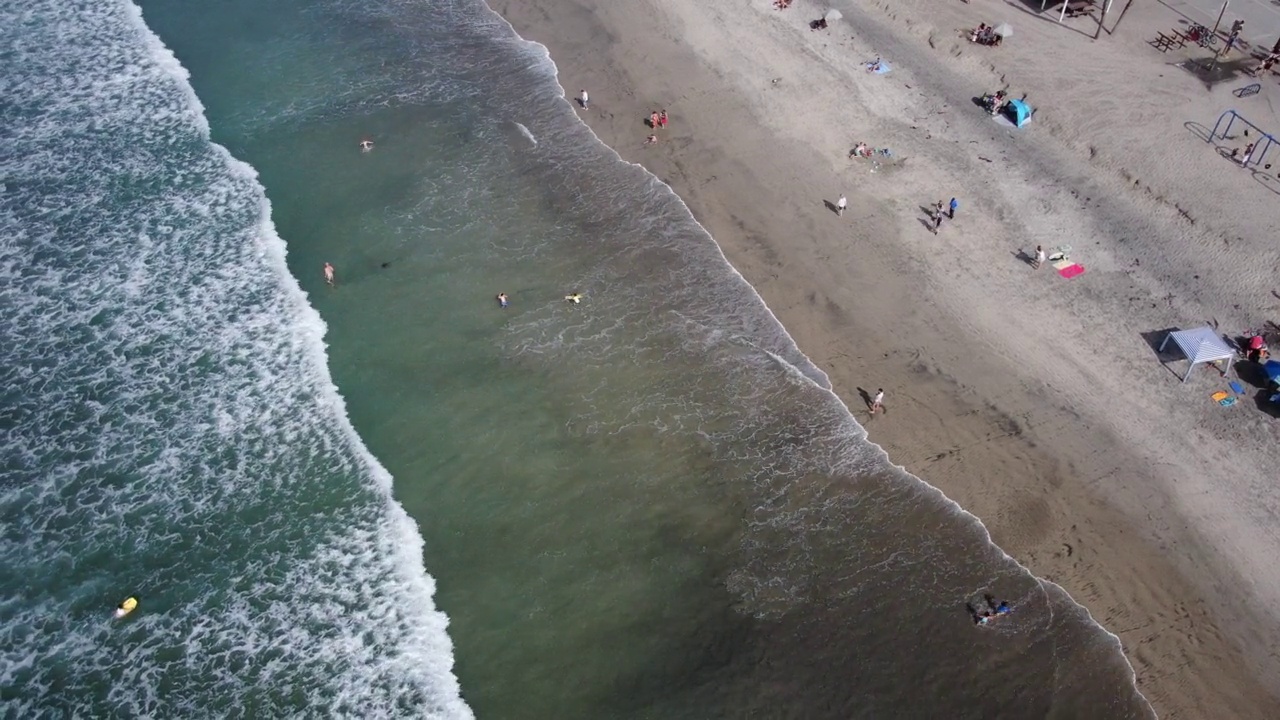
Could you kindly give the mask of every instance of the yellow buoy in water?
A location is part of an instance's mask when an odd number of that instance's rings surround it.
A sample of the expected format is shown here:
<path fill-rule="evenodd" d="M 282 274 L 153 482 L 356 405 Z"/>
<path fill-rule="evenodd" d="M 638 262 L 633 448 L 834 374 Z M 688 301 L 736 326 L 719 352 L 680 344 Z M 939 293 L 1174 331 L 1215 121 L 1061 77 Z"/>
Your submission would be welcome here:
<path fill-rule="evenodd" d="M 118 606 L 115 612 L 115 618 L 122 618 L 131 613 L 138 605 L 138 600 L 134 597 L 128 597 Z"/>

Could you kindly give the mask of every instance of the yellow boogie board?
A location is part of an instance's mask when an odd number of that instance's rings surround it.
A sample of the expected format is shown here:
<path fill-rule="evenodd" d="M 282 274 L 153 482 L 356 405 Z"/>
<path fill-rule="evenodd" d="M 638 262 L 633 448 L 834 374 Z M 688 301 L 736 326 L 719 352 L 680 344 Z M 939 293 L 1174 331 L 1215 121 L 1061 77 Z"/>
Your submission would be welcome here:
<path fill-rule="evenodd" d="M 134 597 L 130 597 L 121 602 L 115 611 L 114 617 L 118 619 L 126 616 L 135 610 L 138 605 L 138 600 Z"/>

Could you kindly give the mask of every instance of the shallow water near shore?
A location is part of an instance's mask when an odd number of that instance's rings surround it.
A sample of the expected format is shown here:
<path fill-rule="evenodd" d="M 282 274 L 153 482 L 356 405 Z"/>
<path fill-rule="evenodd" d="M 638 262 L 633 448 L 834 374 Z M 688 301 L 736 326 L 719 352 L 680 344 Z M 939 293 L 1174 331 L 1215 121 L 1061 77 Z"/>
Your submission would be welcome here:
<path fill-rule="evenodd" d="M 262 526 L 291 528 L 280 537 L 247 533 L 231 555 L 257 568 L 256 552 L 285 568 L 278 593 L 341 594 L 341 612 L 366 638 L 339 686 L 312 672 L 314 645 L 272 663 L 272 674 L 206 690 L 227 701 L 261 692 L 268 717 L 320 708 L 325 697 L 362 698 L 361 675 L 412 679 L 390 687 L 379 715 L 459 717 L 468 713 L 440 666 L 450 657 L 416 553 L 439 583 L 434 600 L 447 616 L 462 696 L 480 717 L 879 717 L 898 714 L 956 717 L 1145 717 L 1148 713 L 1116 643 L 1055 587 L 1040 583 L 990 545 L 981 526 L 925 484 L 891 466 L 826 387 L 826 376 L 807 360 L 667 187 L 599 144 L 562 98 L 550 60 L 477 2 L 306 2 L 198 7 L 156 0 L 142 3 L 146 21 L 189 71 L 215 140 L 257 170 L 292 271 L 329 327 L 327 363 L 361 439 L 392 475 L 394 495 L 420 526 L 389 531 L 395 516 L 377 496 L 377 470 L 325 425 L 309 402 L 324 378 L 284 399 L 229 397 L 225 406 L 250 416 L 241 432 L 268 435 L 237 460 L 249 464 L 271 447 L 267 468 L 241 468 L 254 484 L 291 467 L 296 505 L 269 494 L 247 511 Z M 254 269 L 254 243 L 229 244 L 215 227 L 160 276 L 179 288 L 211 270 L 260 289 L 281 281 Z M 281 344 L 211 349 L 212 355 L 283 364 L 261 372 L 270 388 L 300 374 Z M 325 613 L 306 615 L 295 597 L 262 636 L 326 635 Z M 152 585 L 171 581 L 181 546 L 209 541 L 180 516 L 164 532 L 182 540 L 154 559 Z M 379 550 L 337 563 L 346 574 L 315 573 L 304 561 L 318 537 L 322 549 L 368 542 Z M 202 616 L 254 572 L 193 574 L 189 595 L 209 594 Z M 989 592 L 1010 600 L 1017 610 L 989 627 L 975 628 L 964 605 Z M 265 339 L 291 337 L 314 319 L 301 310 L 255 324 Z M 211 308 L 184 332 L 244 326 L 246 309 Z M 317 698 L 266 691 L 276 676 L 315 691 Z M 230 513 L 205 519 L 236 538 L 245 518 Z M 201 625 L 209 638 L 230 639 L 232 628 L 214 615 Z M 85 709 L 121 707 L 106 688 L 85 698 Z M 194 298 L 165 299 L 160 316 L 183 315 Z M 318 269 L 327 261 L 338 266 L 338 287 L 325 288 Z M 423 587 L 407 593 L 380 579 L 398 574 Z M 192 457 L 218 457 L 226 450 L 215 442 L 191 449 Z M 193 612 L 178 593 L 156 612 Z M 381 561 L 392 568 L 369 578 L 357 572 Z M 136 693 L 161 693 L 157 680 L 144 679 Z M 183 401 L 202 409 L 211 389 Z M 44 698 L 28 691 L 21 701 L 37 709 Z M 492 298 L 501 290 L 512 297 L 505 311 Z M 376 148 L 361 154 L 356 142 L 368 136 Z M 122 680 L 105 668 L 103 689 Z M 230 667 L 214 654 L 210 673 Z M 161 675 L 177 659 L 154 660 Z M 175 503 L 193 492 L 178 484 Z"/>

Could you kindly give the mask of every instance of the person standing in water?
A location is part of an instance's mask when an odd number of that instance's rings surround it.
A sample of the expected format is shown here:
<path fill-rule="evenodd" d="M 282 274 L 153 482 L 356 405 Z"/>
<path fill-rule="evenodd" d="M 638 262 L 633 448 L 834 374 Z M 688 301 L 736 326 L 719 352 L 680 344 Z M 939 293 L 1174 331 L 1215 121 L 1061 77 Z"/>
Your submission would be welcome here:
<path fill-rule="evenodd" d="M 335 268 L 331 263 L 325 262 L 323 271 L 326 283 L 331 287 L 335 286 Z"/>
<path fill-rule="evenodd" d="M 500 308 L 507 308 L 509 304 L 509 300 L 507 294 L 504 292 L 500 292 L 496 297 Z"/>

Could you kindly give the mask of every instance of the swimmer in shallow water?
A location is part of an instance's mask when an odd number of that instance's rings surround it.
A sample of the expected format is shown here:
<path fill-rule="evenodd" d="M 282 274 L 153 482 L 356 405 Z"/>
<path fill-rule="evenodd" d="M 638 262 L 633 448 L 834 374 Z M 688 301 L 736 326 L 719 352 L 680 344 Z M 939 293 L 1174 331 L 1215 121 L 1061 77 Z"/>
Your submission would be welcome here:
<path fill-rule="evenodd" d="M 499 293 L 496 297 L 500 308 L 507 308 L 509 304 L 509 299 L 506 293 Z"/>
<path fill-rule="evenodd" d="M 575 305 L 580 303 L 582 298 L 580 293 L 575 292 L 565 296 L 565 301 Z"/>
<path fill-rule="evenodd" d="M 372 140 L 367 138 L 360 141 L 359 146 L 363 152 L 369 152 L 374 148 L 374 144 Z"/>

